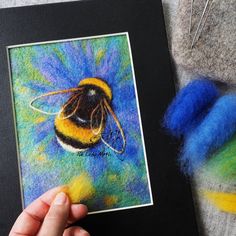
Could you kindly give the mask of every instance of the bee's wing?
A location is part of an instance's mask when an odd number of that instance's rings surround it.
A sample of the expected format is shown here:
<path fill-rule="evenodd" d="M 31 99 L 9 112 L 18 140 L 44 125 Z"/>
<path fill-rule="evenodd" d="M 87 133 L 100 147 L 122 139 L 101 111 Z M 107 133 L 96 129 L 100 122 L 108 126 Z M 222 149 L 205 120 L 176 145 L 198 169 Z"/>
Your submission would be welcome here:
<path fill-rule="evenodd" d="M 91 116 L 90 123 L 92 132 L 96 135 L 97 135 L 102 131 L 104 122 L 104 117 L 105 113 L 102 103 L 99 103 L 96 108 L 92 111 Z"/>
<path fill-rule="evenodd" d="M 79 88 L 73 88 L 65 90 L 54 91 L 44 94 L 43 94 L 32 99 L 29 104 L 30 108 L 43 114 L 50 115 L 61 115 L 65 108 L 69 106 L 72 106 L 77 107 L 77 102 L 79 97 L 81 93 L 81 88 L 77 87 Z"/>
<path fill-rule="evenodd" d="M 120 123 L 117 117 L 111 107 L 106 100 L 105 98 L 103 101 L 104 106 L 103 110 L 104 109 L 105 116 L 104 116 L 106 120 L 104 129 L 102 133 L 102 137 L 101 139 L 103 143 L 115 152 L 120 154 L 124 152 L 126 144 L 126 141 L 124 132 Z"/>

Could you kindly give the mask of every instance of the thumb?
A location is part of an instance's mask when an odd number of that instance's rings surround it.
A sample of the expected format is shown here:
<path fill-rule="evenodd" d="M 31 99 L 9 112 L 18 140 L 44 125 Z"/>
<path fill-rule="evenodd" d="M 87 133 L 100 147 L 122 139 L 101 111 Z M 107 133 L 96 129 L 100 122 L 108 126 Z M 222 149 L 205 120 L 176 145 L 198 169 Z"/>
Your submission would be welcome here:
<path fill-rule="evenodd" d="M 62 236 L 69 216 L 70 206 L 70 202 L 66 194 L 62 192 L 58 194 L 57 195 L 52 204 L 44 220 L 40 230 L 39 231 L 38 236 L 49 236 L 47 235 L 54 236 Z"/>

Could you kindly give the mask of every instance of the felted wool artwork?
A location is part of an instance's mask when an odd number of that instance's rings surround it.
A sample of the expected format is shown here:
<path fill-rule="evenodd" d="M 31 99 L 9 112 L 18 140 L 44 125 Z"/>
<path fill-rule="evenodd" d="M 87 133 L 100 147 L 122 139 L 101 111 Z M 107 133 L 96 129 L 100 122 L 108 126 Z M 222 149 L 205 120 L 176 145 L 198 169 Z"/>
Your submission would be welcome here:
<path fill-rule="evenodd" d="M 200 20 L 206 1 L 196 0 L 193 5 L 192 26 L 191 35 L 189 35 L 189 30 L 191 10 L 191 0 L 180 0 L 173 32 L 172 47 L 172 51 L 173 57 L 176 63 L 191 72 L 211 77 L 222 82 L 236 83 L 235 73 L 236 63 L 236 29 L 235 25 L 236 19 L 236 0 L 215 0 L 213 3 L 204 26 L 200 37 L 191 50 L 191 45 L 198 23 Z"/>
<path fill-rule="evenodd" d="M 151 205 L 152 201 L 141 122 L 138 109 L 138 99 L 136 94 L 135 81 L 132 65 L 131 51 L 127 34 L 121 34 L 53 42 L 24 45 L 10 48 L 11 78 L 18 140 L 19 160 L 24 207 L 28 205 L 47 190 L 57 186 L 64 186 L 64 190 L 69 196 L 72 202 L 84 202 L 88 207 L 90 212 L 96 212 L 142 206 Z"/>

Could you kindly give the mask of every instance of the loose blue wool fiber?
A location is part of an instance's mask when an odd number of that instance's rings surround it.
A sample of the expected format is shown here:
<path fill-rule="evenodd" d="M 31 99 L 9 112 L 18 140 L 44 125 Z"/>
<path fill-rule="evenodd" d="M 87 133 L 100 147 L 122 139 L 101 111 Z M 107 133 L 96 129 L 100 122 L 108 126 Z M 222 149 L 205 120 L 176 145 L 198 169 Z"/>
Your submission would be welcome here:
<path fill-rule="evenodd" d="M 212 108 L 202 121 L 190 134 L 185 137 L 185 141 L 180 160 L 180 163 L 183 171 L 187 174 L 192 174 L 194 170 L 200 167 L 204 162 L 209 155 L 211 155 L 226 142 L 232 137 L 236 130 L 236 94 L 228 94 L 219 98 Z"/>
<path fill-rule="evenodd" d="M 181 89 L 168 108 L 166 113 L 164 117 L 164 121 L 163 124 L 164 126 L 170 134 L 176 137 L 179 137 L 188 133 L 195 127 L 196 127 L 207 112 L 207 111 L 214 103 L 219 96 L 219 92 L 215 84 L 211 81 L 205 78 L 200 78 L 190 82 L 185 88 Z"/>

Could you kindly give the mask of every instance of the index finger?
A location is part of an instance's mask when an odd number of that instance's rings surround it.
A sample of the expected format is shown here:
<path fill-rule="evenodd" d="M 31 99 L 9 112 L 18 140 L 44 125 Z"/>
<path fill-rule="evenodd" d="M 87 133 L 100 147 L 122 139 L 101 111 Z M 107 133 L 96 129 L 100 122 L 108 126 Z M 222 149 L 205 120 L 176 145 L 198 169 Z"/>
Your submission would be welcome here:
<path fill-rule="evenodd" d="M 10 232 L 9 236 L 13 236 L 20 235 L 28 236 L 35 235 L 38 231 L 50 207 L 50 205 L 54 199 L 57 194 L 62 191 L 62 187 L 59 187 L 52 189 L 45 193 L 33 202 L 26 208 L 23 211 L 17 219 Z"/>

